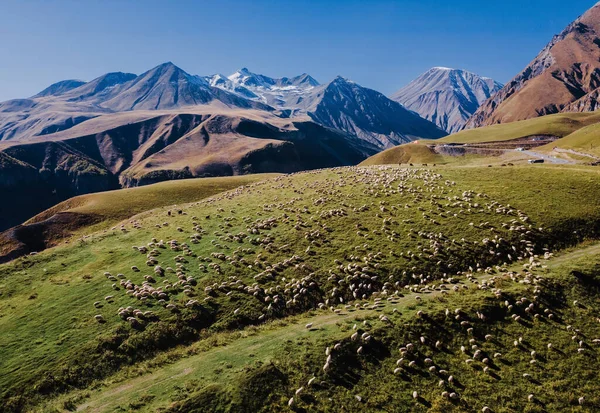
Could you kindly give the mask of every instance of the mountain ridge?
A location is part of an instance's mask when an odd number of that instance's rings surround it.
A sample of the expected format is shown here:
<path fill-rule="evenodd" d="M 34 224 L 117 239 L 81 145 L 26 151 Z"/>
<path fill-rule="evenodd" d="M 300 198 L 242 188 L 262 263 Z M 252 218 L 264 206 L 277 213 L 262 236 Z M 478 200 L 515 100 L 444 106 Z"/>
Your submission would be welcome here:
<path fill-rule="evenodd" d="M 462 129 L 464 125 L 481 104 L 501 89 L 502 85 L 488 77 L 483 77 L 465 70 L 442 67 L 433 67 L 390 96 L 391 99 L 400 103 L 408 109 L 414 111 L 424 118 L 434 123 L 439 127 L 449 133 L 453 133 Z"/>
<path fill-rule="evenodd" d="M 566 111 L 593 111 L 597 105 L 596 91 L 600 85 L 600 3 L 597 3 L 553 38 L 528 65 L 497 93 L 482 105 L 466 124 L 464 128 L 471 128 L 526 119 Z"/>

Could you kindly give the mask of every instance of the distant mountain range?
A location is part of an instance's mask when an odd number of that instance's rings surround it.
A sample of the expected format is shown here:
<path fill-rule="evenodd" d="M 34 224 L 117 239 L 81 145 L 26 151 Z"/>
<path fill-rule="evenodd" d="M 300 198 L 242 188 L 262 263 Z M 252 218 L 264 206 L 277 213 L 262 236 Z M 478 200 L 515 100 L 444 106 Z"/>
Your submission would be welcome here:
<path fill-rule="evenodd" d="M 436 139 L 447 134 L 435 125 L 380 93 L 341 77 L 322 85 L 307 74 L 289 78 L 275 79 L 243 69 L 229 76 L 218 75 L 204 76 L 191 75 L 169 62 L 158 66 L 140 75 L 119 72 L 109 73 L 91 81 L 67 80 L 53 84 L 33 97 L 0 102 L 0 193 L 10 193 L 15 205 L 23 205 L 34 189 L 38 194 L 26 216 L 73 195 L 174 179 L 265 172 L 292 172 L 309 169 L 357 164 L 365 158 L 386 148 L 420 138 Z M 19 222 L 21 211 L 7 211 L 9 204 L 0 207 L 0 228 Z"/>
<path fill-rule="evenodd" d="M 434 67 L 426 72 L 392 95 L 391 99 L 400 103 L 409 109 L 414 111 L 424 118 L 434 123 L 439 127 L 449 133 L 459 132 L 468 120 L 484 102 L 502 88 L 501 84 L 487 77 L 482 77 L 468 71 L 441 67 Z"/>
<path fill-rule="evenodd" d="M 375 91 L 360 86 L 346 79 L 339 77 L 324 85 L 320 85 L 315 79 L 306 74 L 290 78 L 276 79 L 253 73 L 245 68 L 228 77 L 222 75 L 204 76 L 191 75 L 169 62 L 158 66 L 138 76 L 128 73 L 109 73 L 86 83 L 75 80 L 67 80 L 56 83 L 31 98 L 14 100 L 0 103 L 0 140 L 24 140 L 63 131 L 97 116 L 128 111 L 155 110 L 180 110 L 184 108 L 210 105 L 231 108 L 262 110 L 281 118 L 293 118 L 307 116 L 317 123 L 363 139 L 381 149 L 418 138 L 437 138 L 443 136 L 444 132 Z"/>
<path fill-rule="evenodd" d="M 600 3 L 598 3 L 553 38 L 550 42 L 526 68 L 509 82 L 496 94 L 482 105 L 468 122 L 466 127 L 471 128 L 526 119 L 561 112 L 583 112 L 596 110 L 599 106 L 600 86 Z"/>

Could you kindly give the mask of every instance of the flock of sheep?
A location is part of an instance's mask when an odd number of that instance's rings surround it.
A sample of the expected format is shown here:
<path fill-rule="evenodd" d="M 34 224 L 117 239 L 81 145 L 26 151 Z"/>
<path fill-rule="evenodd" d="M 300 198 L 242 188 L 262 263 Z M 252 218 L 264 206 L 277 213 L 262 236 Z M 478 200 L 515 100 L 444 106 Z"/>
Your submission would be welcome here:
<path fill-rule="evenodd" d="M 148 220 L 153 233 L 137 220 L 132 223 L 134 229 L 152 234 L 148 244 L 131 247 L 142 257 L 127 272 L 113 275 L 108 268 L 105 273 L 111 293 L 103 298 L 109 303 L 128 301 L 128 305 L 115 309 L 115 315 L 137 328 L 166 317 L 169 312 L 198 311 L 212 303 L 227 303 L 233 294 L 238 304 L 231 306 L 231 317 L 245 317 L 246 323 L 256 323 L 317 308 L 339 313 L 352 308 L 377 308 L 383 300 L 393 301 L 407 294 L 414 294 L 417 301 L 424 292 L 448 293 L 467 287 L 457 279 L 469 280 L 480 288 L 488 289 L 501 300 L 503 292 L 493 287 L 493 281 L 479 282 L 476 276 L 505 270 L 507 264 L 520 259 L 529 259 L 526 271 L 539 265 L 539 254 L 548 259 L 551 254 L 535 244 L 536 237 L 543 229 L 533 227 L 527 215 L 515 208 L 490 199 L 484 194 L 462 189 L 432 169 L 384 167 L 376 168 L 339 168 L 284 176 L 231 191 Z M 436 364 L 432 356 L 422 358 L 421 346 L 438 351 L 444 344 L 422 336 L 418 343 L 405 343 L 393 374 L 405 374 L 420 365 L 439 378 L 443 397 L 460 400 L 460 393 L 452 387 L 454 376 Z M 502 355 L 483 352 L 474 338 L 462 348 L 468 363 L 480 363 L 484 371 Z M 522 309 L 533 317 L 552 317 L 533 301 L 524 300 L 506 304 L 509 309 Z M 368 350 L 371 333 L 354 331 L 349 339 L 359 355 Z M 322 369 L 326 376 L 342 343 L 337 343 L 325 350 L 326 359 Z M 447 313 L 473 332 L 473 319 L 457 309 Z M 244 304 L 256 299 L 262 310 L 259 315 L 247 311 Z M 537 279 L 527 272 L 525 278 L 517 274 L 510 274 L 515 280 L 531 282 L 538 289 Z M 106 322 L 108 315 L 96 314 L 97 322 Z M 519 323 L 521 311 L 514 311 L 513 318 Z M 93 305 L 102 309 L 105 304 L 98 300 Z M 386 315 L 380 321 L 393 325 Z M 531 352 L 532 365 L 536 362 L 535 352 Z M 167 312 L 149 310 L 163 307 Z M 413 396 L 418 401 L 419 395 L 416 390 Z M 301 386 L 295 396 L 305 390 Z M 486 406 L 481 411 L 492 411 Z"/>
<path fill-rule="evenodd" d="M 459 323 L 469 340 L 455 349 L 440 340 L 432 340 L 424 333 L 417 334 L 418 340 L 401 345 L 398 349 L 400 357 L 396 361 L 390 374 L 396 376 L 426 376 L 437 382 L 441 397 L 460 404 L 461 392 L 465 387 L 457 376 L 435 361 L 435 355 L 447 353 L 462 354 L 464 358 L 464 363 L 471 367 L 471 374 L 483 373 L 499 379 L 498 375 L 502 370 L 504 356 L 500 351 L 513 351 L 509 348 L 505 348 L 492 334 L 486 333 L 485 315 L 481 313 L 469 314 L 459 307 L 453 310 L 445 309 L 445 316 L 449 323 Z M 490 297 L 495 297 L 518 324 L 523 316 L 532 321 L 544 318 L 551 321 L 556 319 L 555 314 L 543 304 L 539 297 L 543 289 L 549 288 L 542 277 L 534 275 L 535 270 L 544 266 L 540 261 L 541 257 L 533 256 L 522 273 L 512 272 L 504 272 L 485 279 L 478 279 L 471 274 L 467 274 L 467 282 L 474 284 L 476 288 L 490 293 Z M 557 348 L 551 341 L 543 348 L 535 350 L 524 335 L 516 336 L 513 345 L 515 351 L 528 353 L 530 357 L 529 370 L 522 373 L 522 380 L 536 383 L 535 372 L 544 368 L 539 365 L 542 359 L 554 357 L 566 357 L 568 353 L 580 354 L 593 351 L 593 347 L 600 345 L 600 339 L 596 338 L 587 343 L 584 338 L 589 334 L 570 325 L 563 327 L 556 323 L 557 328 L 563 328 L 572 335 L 571 339 L 574 344 L 569 348 Z M 354 324 L 352 333 L 344 340 L 339 341 L 325 349 L 325 362 L 322 368 L 326 380 L 335 362 L 335 354 L 347 348 L 352 350 L 360 357 L 368 352 L 370 343 L 376 341 L 375 334 L 383 328 L 393 328 L 395 323 L 384 314 L 380 314 L 379 319 L 384 327 L 369 332 L 370 325 L 366 320 L 360 325 Z M 529 285 L 529 292 L 534 295 L 531 300 L 524 296 L 512 302 L 503 291 L 494 285 L 505 285 L 507 281 Z M 289 400 L 288 405 L 293 406 L 297 396 L 306 391 L 302 385 Z M 392 304 L 396 304 L 401 295 L 394 293 L 386 298 Z M 419 403 L 424 402 L 418 390 L 413 390 L 412 397 Z M 536 394 L 528 394 L 527 401 L 533 403 L 537 402 Z M 579 396 L 576 401 L 580 406 L 585 404 L 585 396 Z M 381 298 L 376 298 L 372 301 L 376 307 L 381 307 Z M 313 385 L 318 377 L 314 376 L 307 383 L 306 387 Z M 493 410 L 488 406 L 483 406 L 480 411 L 489 413 Z M 416 317 L 428 317 L 426 313 L 419 310 Z M 313 323 L 308 323 L 305 328 L 310 329 L 315 327 Z M 542 259 L 550 259 L 552 254 L 546 253 Z M 363 401 L 362 395 L 355 395 L 356 400 Z M 412 297 L 418 302 L 418 296 Z M 575 301 L 574 306 L 580 305 Z"/>

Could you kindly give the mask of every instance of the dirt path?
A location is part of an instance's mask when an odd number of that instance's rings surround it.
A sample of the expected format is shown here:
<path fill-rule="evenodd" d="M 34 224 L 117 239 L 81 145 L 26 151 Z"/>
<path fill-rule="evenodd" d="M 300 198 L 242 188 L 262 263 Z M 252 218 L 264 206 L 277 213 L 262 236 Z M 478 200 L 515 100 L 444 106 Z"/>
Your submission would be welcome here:
<path fill-rule="evenodd" d="M 588 157 L 595 160 L 600 160 L 600 157 L 589 154 L 569 149 L 554 148 L 553 151 L 559 153 L 567 153 L 576 155 L 584 157 Z"/>
<path fill-rule="evenodd" d="M 576 162 L 570 160 L 564 159 L 559 158 L 547 155 L 539 152 L 529 150 L 525 150 L 521 152 L 535 158 L 542 159 L 547 162 L 554 164 L 576 164 Z"/>

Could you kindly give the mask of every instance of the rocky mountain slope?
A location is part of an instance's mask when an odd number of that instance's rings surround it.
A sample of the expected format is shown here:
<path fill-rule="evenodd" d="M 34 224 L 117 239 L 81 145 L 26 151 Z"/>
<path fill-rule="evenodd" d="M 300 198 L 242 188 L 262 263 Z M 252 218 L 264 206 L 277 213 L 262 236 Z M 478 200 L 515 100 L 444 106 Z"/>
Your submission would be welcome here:
<path fill-rule="evenodd" d="M 240 88 L 251 91 L 255 96 L 254 100 L 262 101 L 280 110 L 283 116 L 295 116 L 305 114 L 317 123 L 358 137 L 382 149 L 427 136 L 438 138 L 446 135 L 446 133 L 380 93 L 339 76 L 327 84 L 321 85 L 313 78 L 306 74 L 291 78 L 274 79 L 255 74 L 244 68 L 227 78 L 230 82 Z M 231 85 L 225 85 L 226 90 L 232 90 Z"/>
<path fill-rule="evenodd" d="M 0 193 L 10 195 L 13 202 L 0 204 L 0 228 L 7 228 L 64 199 L 81 194 L 148 184 L 173 179 L 272 172 L 296 172 L 302 170 L 356 164 L 369 155 L 377 152 L 378 148 L 368 142 L 320 125 L 305 117 L 291 121 L 257 111 L 220 110 L 214 109 L 193 112 L 143 111 L 105 115 L 92 120 L 90 126 L 83 123 L 65 131 L 34 140 L 13 142 L 2 149 Z M 37 195 L 35 201 L 30 201 L 32 189 Z"/>
<path fill-rule="evenodd" d="M 464 70 L 441 67 L 434 67 L 421 75 L 392 95 L 391 99 L 400 103 L 407 108 L 417 113 L 424 118 L 434 123 L 439 127 L 449 133 L 453 133 L 461 130 L 467 121 L 484 102 L 502 88 L 501 84 L 490 78 L 480 76 Z"/>
<path fill-rule="evenodd" d="M 13 100 L 0 103 L 0 141 L 33 139 L 69 129 L 79 124 L 103 115 L 131 111 L 162 110 L 180 110 L 184 108 L 210 105 L 222 108 L 254 109 L 276 114 L 280 118 L 300 118 L 308 116 L 324 126 L 330 127 L 368 141 L 381 149 L 416 138 L 435 138 L 443 136 L 444 132 L 376 92 L 339 77 L 323 86 L 306 73 L 295 77 L 277 79 L 253 73 L 244 68 L 228 77 L 222 75 L 204 76 L 191 75 L 168 61 L 140 75 L 119 72 L 106 74 L 87 83 L 71 80 L 59 82 L 30 98 Z"/>
<path fill-rule="evenodd" d="M 592 111 L 597 107 L 598 88 L 600 84 L 600 3 L 594 6 L 555 37 L 551 41 L 527 67 L 506 85 L 495 95 L 482 105 L 467 123 L 466 127 L 470 128 L 531 118 L 566 111 Z"/>

